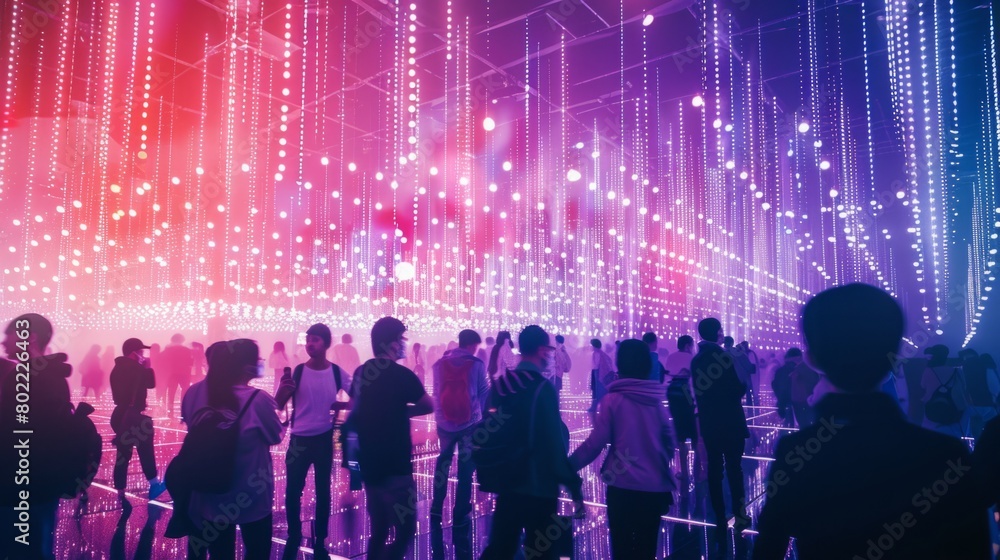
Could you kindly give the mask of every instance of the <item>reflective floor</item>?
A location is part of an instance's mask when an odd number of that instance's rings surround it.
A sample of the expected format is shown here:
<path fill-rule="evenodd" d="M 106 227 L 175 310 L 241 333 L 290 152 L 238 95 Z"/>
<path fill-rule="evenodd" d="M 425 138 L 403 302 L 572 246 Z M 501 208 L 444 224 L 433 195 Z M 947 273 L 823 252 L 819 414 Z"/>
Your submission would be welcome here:
<path fill-rule="evenodd" d="M 87 398 L 96 408 L 94 419 L 106 441 L 100 474 L 89 492 L 89 503 L 80 511 L 78 502 L 62 501 L 56 537 L 57 558 L 64 560 L 91 559 L 161 559 L 183 558 L 186 554 L 186 540 L 167 539 L 163 535 L 172 508 L 168 493 L 155 502 L 146 500 L 148 488 L 136 457 L 129 468 L 128 495 L 131 507 L 122 508 L 112 487 L 111 474 L 115 451 L 110 442 L 112 434 L 108 421 L 113 407 L 109 392 L 97 399 Z M 708 528 L 712 522 L 707 504 L 706 472 L 699 451 L 687 454 L 689 476 L 681 475 L 680 458 L 674 463 L 678 478 L 678 502 L 661 524 L 660 557 L 678 559 L 707 558 Z M 417 536 L 411 557 L 415 559 L 452 558 L 450 512 L 455 480 L 453 470 L 445 509 L 442 556 L 435 556 L 428 514 L 437 446 L 433 421 L 426 417 L 413 420 L 414 460 L 419 497 Z M 331 554 L 347 558 L 364 558 L 369 531 L 363 492 L 350 492 L 346 471 L 335 467 L 331 526 L 327 545 Z M 751 514 L 755 519 L 762 503 L 763 483 L 771 452 L 779 435 L 789 429 L 780 427 L 777 411 L 765 401 L 764 406 L 746 408 L 752 428 L 743 465 Z M 600 458 L 583 471 L 588 508 L 586 520 L 574 522 L 574 559 L 610 558 L 603 485 L 598 474 Z M 179 449 L 185 432 L 182 424 L 167 417 L 163 407 L 156 405 L 149 412 L 155 419 L 157 464 L 161 472 Z M 273 558 L 280 558 L 288 532 L 283 503 L 285 491 L 284 454 L 287 440 L 272 449 L 276 478 Z M 580 444 L 589 432 L 588 397 L 562 396 L 562 417 L 571 430 L 571 450 Z M 471 531 L 473 551 L 476 558 L 486 545 L 493 502 L 492 494 L 474 492 L 474 519 Z M 730 540 L 729 558 L 748 558 L 754 532 L 750 530 Z M 312 479 L 309 475 L 303 503 L 303 533 L 309 537 L 313 505 Z M 310 560 L 313 556 L 308 538 L 297 558 Z M 570 504 L 564 500 L 562 513 L 570 514 Z"/>

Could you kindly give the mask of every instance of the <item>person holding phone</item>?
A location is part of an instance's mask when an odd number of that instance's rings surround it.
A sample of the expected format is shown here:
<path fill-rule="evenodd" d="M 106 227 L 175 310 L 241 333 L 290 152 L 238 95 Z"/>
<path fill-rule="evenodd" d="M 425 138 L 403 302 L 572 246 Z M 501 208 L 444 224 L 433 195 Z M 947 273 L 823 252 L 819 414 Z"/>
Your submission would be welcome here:
<path fill-rule="evenodd" d="M 332 341 L 332 333 L 326 325 L 316 324 L 307 329 L 305 349 L 310 359 L 303 364 L 299 364 L 290 375 L 286 368 L 275 397 L 278 407 L 283 408 L 291 400 L 292 411 L 289 417 L 291 436 L 286 461 L 288 479 L 285 502 L 288 522 L 288 538 L 283 557 L 290 560 L 296 557 L 302 536 L 301 500 L 309 467 L 314 466 L 316 505 L 313 547 L 317 558 L 328 558 L 324 542 L 327 536 L 331 509 L 331 474 L 333 455 L 333 434 L 335 415 L 330 411 L 338 411 L 347 405 L 337 395 L 350 386 L 339 366 L 329 361 L 326 356 Z"/>

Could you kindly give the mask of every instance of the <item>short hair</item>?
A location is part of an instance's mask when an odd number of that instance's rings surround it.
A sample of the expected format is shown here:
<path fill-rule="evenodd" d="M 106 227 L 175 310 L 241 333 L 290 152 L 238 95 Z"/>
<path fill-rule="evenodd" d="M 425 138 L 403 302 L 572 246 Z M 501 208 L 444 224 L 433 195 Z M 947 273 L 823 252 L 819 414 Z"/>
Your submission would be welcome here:
<path fill-rule="evenodd" d="M 590 341 L 590 343 L 593 348 L 599 349 L 603 346 L 600 340 L 595 338 Z"/>
<path fill-rule="evenodd" d="M 536 354 L 542 347 L 549 345 L 549 336 L 539 325 L 528 325 L 519 333 L 518 342 L 518 346 L 522 356 L 528 356 Z"/>
<path fill-rule="evenodd" d="M 44 351 L 51 341 L 53 334 L 53 328 L 51 322 L 40 314 L 34 313 L 26 313 L 15 318 L 9 323 L 5 332 L 10 333 L 19 330 L 16 326 L 18 322 L 27 321 L 30 326 L 29 332 L 35 336 L 37 345 L 39 351 Z"/>
<path fill-rule="evenodd" d="M 682 350 L 688 346 L 694 344 L 694 339 L 689 335 L 681 335 L 677 340 L 677 346 L 678 350 Z"/>
<path fill-rule="evenodd" d="M 871 285 L 853 283 L 823 291 L 809 300 L 802 311 L 801 326 L 811 359 L 834 386 L 849 392 L 861 392 L 874 389 L 890 370 L 901 343 L 905 320 L 901 307 L 889 294 Z"/>
<path fill-rule="evenodd" d="M 625 378 L 642 379 L 648 379 L 652 366 L 652 358 L 647 344 L 641 340 L 629 339 L 622 342 L 619 347 L 616 357 L 616 364 L 618 371 L 619 377 Z"/>
<path fill-rule="evenodd" d="M 730 336 L 725 336 L 723 340 L 723 342 L 724 346 L 728 348 L 733 346 L 734 344 L 734 339 Z"/>
<path fill-rule="evenodd" d="M 185 338 L 182 333 L 175 333 L 171 338 L 171 343 L 176 344 L 181 344 L 184 342 Z"/>
<path fill-rule="evenodd" d="M 555 341 L 560 344 L 563 344 L 565 341 L 565 339 L 563 335 L 556 335 L 555 337 Z"/>
<path fill-rule="evenodd" d="M 343 334 L 341 338 L 342 343 L 347 344 L 349 344 L 353 342 L 353 338 L 351 334 Z"/>
<path fill-rule="evenodd" d="M 485 340 L 486 344 L 492 345 L 495 344 L 495 338 L 491 336 L 487 336 Z"/>
<path fill-rule="evenodd" d="M 481 336 L 475 331 L 470 329 L 460 331 L 458 338 L 458 346 L 463 347 L 482 343 Z"/>
<path fill-rule="evenodd" d="M 306 332 L 306 335 L 316 336 L 322 339 L 326 348 L 330 347 L 332 343 L 332 334 L 329 327 L 321 323 L 313 324 Z"/>
<path fill-rule="evenodd" d="M 642 335 L 641 341 L 647 344 L 651 344 L 657 341 L 657 337 L 656 333 L 652 332 L 648 332 Z"/>
<path fill-rule="evenodd" d="M 407 330 L 404 324 L 400 320 L 390 316 L 386 316 L 376 321 L 371 330 L 371 338 L 373 354 L 376 356 L 380 356 L 388 351 L 388 346 L 397 341 Z"/>
<path fill-rule="evenodd" d="M 717 342 L 717 336 L 722 327 L 721 323 L 717 318 L 709 317 L 711 318 L 706 318 L 700 321 L 698 327 L 698 332 L 702 339 L 709 341 Z"/>
<path fill-rule="evenodd" d="M 800 357 L 802 356 L 802 350 L 796 347 L 792 347 L 785 353 L 784 357 L 786 360 L 791 358 Z"/>

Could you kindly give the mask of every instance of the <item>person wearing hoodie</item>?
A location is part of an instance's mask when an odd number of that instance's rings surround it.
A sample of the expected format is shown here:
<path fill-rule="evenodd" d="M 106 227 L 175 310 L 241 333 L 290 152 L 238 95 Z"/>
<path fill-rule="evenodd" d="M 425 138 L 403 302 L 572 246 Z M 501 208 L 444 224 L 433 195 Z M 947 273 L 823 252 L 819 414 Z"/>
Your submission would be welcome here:
<path fill-rule="evenodd" d="M 458 449 L 458 467 L 452 533 L 457 558 L 471 558 L 471 544 L 469 540 L 471 521 L 472 478 L 475 466 L 471 458 L 473 429 L 482 419 L 490 388 L 485 363 L 474 355 L 482 339 L 476 331 L 466 329 L 459 333 L 458 346 L 432 365 L 435 420 L 440 447 L 440 453 L 436 461 L 433 491 L 430 513 L 431 524 L 440 527 L 450 471 L 456 448 Z M 438 546 L 434 551 L 443 553 L 443 546 Z"/>
<path fill-rule="evenodd" d="M 11 361 L 0 359 L 0 438 L 4 451 L 2 455 L 3 475 L 0 491 L 0 558 L 10 559 L 31 558 L 53 558 L 54 533 L 61 490 L 55 490 L 53 481 L 60 479 L 65 460 L 59 447 L 59 436 L 66 420 L 73 414 L 68 379 L 72 372 L 65 353 L 45 355 L 53 334 L 52 324 L 41 315 L 30 313 L 19 316 L 9 323 L 4 333 L 3 348 Z M 16 509 L 25 491 L 29 493 L 30 517 L 27 543 L 15 542 L 15 537 L 24 534 L 14 532 L 19 513 Z M 30 445 L 30 480 L 15 483 L 19 457 L 17 437 L 26 438 Z M 26 373 L 30 387 L 30 413 L 23 421 L 18 406 L 24 402 L 16 397 L 23 389 Z M 29 436 L 14 435 L 14 430 L 24 430 Z"/>
<path fill-rule="evenodd" d="M 668 412 L 662 403 L 663 390 L 660 381 L 649 376 L 653 361 L 647 344 L 639 340 L 624 340 L 615 359 L 620 378 L 609 384 L 608 393 L 598 407 L 592 432 L 583 444 L 574 451 L 570 458 L 573 468 L 578 469 L 592 463 L 610 443 L 610 449 L 601 468 L 601 478 L 607 485 L 608 520 L 612 558 L 616 560 L 649 560 L 655 558 L 661 518 L 673 503 L 672 493 L 676 488 L 670 464 L 675 448 Z"/>
<path fill-rule="evenodd" d="M 480 475 L 481 489 L 497 493 L 488 544 L 480 560 L 511 560 L 517 552 L 524 532 L 525 555 L 529 558 L 553 560 L 559 557 L 547 530 L 554 526 L 561 528 L 557 516 L 560 486 L 566 487 L 573 498 L 577 517 L 583 517 L 582 481 L 568 460 L 568 430 L 560 417 L 555 389 L 543 375 L 554 348 L 550 344 L 548 334 L 538 325 L 528 325 L 518 336 L 521 361 L 514 370 L 500 370 L 494 383 L 489 410 L 499 418 L 508 434 L 516 434 L 521 447 L 517 459 L 512 459 L 507 468 L 486 485 Z"/>
<path fill-rule="evenodd" d="M 149 482 L 149 499 L 156 499 L 166 488 L 164 483 L 158 478 L 154 452 L 154 430 L 152 418 L 144 413 L 147 406 L 147 391 L 156 385 L 153 371 L 149 366 L 149 359 L 143 356 L 143 350 L 151 348 L 136 338 L 128 338 L 123 344 L 121 357 L 116 358 L 115 365 L 110 374 L 110 382 L 115 408 L 111 415 L 110 424 L 116 435 L 113 439 L 117 452 L 112 481 L 120 499 L 124 501 L 128 467 L 134 448 L 138 453 L 143 473 Z"/>

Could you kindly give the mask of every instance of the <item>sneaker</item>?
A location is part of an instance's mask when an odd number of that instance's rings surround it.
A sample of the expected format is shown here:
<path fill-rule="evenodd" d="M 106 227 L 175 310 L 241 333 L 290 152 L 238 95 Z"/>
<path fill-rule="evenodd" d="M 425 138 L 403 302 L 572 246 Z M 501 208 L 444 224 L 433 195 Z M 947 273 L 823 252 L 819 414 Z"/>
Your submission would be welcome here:
<path fill-rule="evenodd" d="M 166 486 L 164 482 L 158 478 L 153 478 L 155 479 L 150 480 L 149 499 L 153 500 L 160 496 L 166 490 Z"/>

